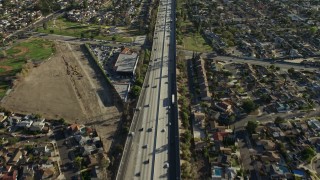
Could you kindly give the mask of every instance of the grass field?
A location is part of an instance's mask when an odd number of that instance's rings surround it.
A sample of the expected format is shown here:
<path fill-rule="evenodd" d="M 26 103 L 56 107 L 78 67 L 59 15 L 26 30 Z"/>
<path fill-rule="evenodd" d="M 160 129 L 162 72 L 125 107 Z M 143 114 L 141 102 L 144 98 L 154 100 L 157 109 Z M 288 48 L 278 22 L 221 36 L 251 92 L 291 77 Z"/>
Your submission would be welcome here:
<path fill-rule="evenodd" d="M 80 38 L 82 33 L 84 38 L 91 38 L 111 41 L 114 37 L 116 41 L 121 42 L 132 42 L 132 38 L 128 37 L 123 37 L 125 36 L 117 34 L 115 35 L 101 35 L 100 30 L 102 30 L 110 27 L 106 26 L 102 26 L 90 24 L 84 24 L 73 22 L 68 21 L 64 18 L 57 18 L 59 19 L 49 21 L 48 23 L 48 27 L 49 28 L 45 29 L 41 27 L 37 30 L 39 31 L 37 32 L 50 34 L 51 33 L 60 35 L 71 36 Z M 120 30 L 124 30 L 125 31 L 126 30 L 120 27 L 119 28 Z"/>
<path fill-rule="evenodd" d="M 212 48 L 207 44 L 205 40 L 201 35 L 200 33 L 196 32 L 193 24 L 189 21 L 182 21 L 180 25 L 181 25 L 181 30 L 182 36 L 181 34 L 182 39 L 181 40 L 182 44 L 180 44 L 182 48 L 188 50 L 193 51 L 204 52 L 208 52 L 212 51 Z"/>
<path fill-rule="evenodd" d="M 0 59 L 0 98 L 4 96 L 7 88 L 9 87 L 10 81 L 5 81 L 6 78 L 14 76 L 22 70 L 24 64 L 28 61 L 40 61 L 49 58 L 51 54 L 55 51 L 53 42 L 47 40 L 39 39 L 29 39 L 25 41 L 15 45 L 9 49 L 3 52 L 3 56 Z"/>
<path fill-rule="evenodd" d="M 189 34 L 185 36 L 184 35 L 183 41 L 183 45 L 184 49 L 192 51 L 207 52 L 212 51 L 212 48 L 208 45 L 207 44 L 203 38 L 200 34 Z"/>

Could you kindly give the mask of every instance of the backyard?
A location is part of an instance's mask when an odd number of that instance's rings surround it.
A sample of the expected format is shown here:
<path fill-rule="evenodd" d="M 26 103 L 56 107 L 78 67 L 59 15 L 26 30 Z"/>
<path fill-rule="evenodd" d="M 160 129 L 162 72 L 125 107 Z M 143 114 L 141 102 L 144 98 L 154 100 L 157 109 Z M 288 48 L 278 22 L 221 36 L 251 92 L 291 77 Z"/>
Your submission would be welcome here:
<path fill-rule="evenodd" d="M 86 24 L 75 22 L 71 22 L 64 18 L 57 18 L 59 19 L 52 20 L 47 23 L 47 25 L 43 25 L 43 27 L 38 28 L 38 32 L 42 33 L 51 34 L 70 36 L 81 38 L 91 38 L 105 40 L 111 41 L 112 40 L 120 42 L 132 42 L 134 38 L 128 37 L 127 38 L 125 32 L 127 32 L 126 28 L 122 27 L 117 27 L 120 33 L 108 34 L 101 33 L 108 30 L 109 26 L 101 25 L 90 24 Z"/>
<path fill-rule="evenodd" d="M 10 85 L 11 81 L 9 80 L 13 77 L 18 73 L 22 71 L 23 67 L 27 62 L 32 61 L 34 62 L 43 60 L 49 58 L 53 54 L 55 50 L 53 42 L 46 40 L 33 38 L 17 44 L 7 50 L 3 50 L 1 53 L 0 62 L 0 99 L 4 96 L 6 91 Z"/>

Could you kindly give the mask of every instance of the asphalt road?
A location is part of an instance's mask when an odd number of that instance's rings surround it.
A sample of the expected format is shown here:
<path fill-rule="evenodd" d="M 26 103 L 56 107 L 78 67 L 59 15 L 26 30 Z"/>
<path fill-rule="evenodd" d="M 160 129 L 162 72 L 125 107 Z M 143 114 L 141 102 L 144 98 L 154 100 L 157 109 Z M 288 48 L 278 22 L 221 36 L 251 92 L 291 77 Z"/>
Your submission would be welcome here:
<path fill-rule="evenodd" d="M 264 66 L 268 66 L 272 65 L 270 61 L 256 59 L 252 59 L 243 57 L 239 57 L 221 56 L 215 56 L 214 53 L 202 53 L 201 55 L 202 57 L 211 58 L 215 60 L 219 60 L 229 62 L 242 63 L 246 63 Z M 272 63 L 276 66 L 279 67 L 284 70 L 292 68 L 296 69 L 300 69 L 300 70 L 304 69 L 312 71 L 316 70 L 320 70 L 319 68 L 313 67 L 305 67 L 305 66 L 298 63 L 292 63 L 279 61 Z M 192 57 L 192 56 L 194 52 L 192 51 L 183 50 L 184 54 L 188 57 Z"/>
<path fill-rule="evenodd" d="M 70 36 L 59 35 L 53 34 L 49 34 L 33 32 L 33 37 L 38 37 L 50 40 L 58 41 L 69 42 L 77 44 L 82 44 L 86 43 L 95 44 L 99 44 L 103 43 L 104 45 L 108 45 L 114 47 L 119 47 L 124 46 L 135 49 L 140 49 L 141 47 L 141 45 L 133 43 L 126 43 L 111 41 L 101 40 L 84 38 L 84 39 L 79 38 Z"/>
<path fill-rule="evenodd" d="M 170 47 L 171 35 L 174 34 L 171 21 L 173 15 L 171 7 L 171 0 L 162 0 L 159 5 L 156 25 L 152 49 L 151 59 L 146 77 L 144 82 L 143 89 L 139 98 L 137 109 L 139 109 L 135 114 L 129 131 L 135 133 L 127 139 L 117 176 L 117 179 L 169 179 L 168 167 L 165 166 L 171 166 L 168 162 L 168 141 L 169 113 L 171 105 L 171 87 L 172 73 L 169 73 L 169 68 L 173 67 L 174 53 L 170 53 L 171 49 Z"/>

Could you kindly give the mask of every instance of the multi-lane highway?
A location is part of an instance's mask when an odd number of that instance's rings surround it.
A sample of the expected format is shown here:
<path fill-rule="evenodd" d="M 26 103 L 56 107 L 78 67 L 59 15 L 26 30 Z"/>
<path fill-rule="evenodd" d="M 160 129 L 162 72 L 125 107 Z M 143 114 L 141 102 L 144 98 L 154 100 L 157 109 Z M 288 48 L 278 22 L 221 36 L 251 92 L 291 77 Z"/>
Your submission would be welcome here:
<path fill-rule="evenodd" d="M 130 135 L 127 139 L 120 165 L 117 175 L 117 179 L 168 179 L 173 176 L 180 177 L 180 175 L 168 173 L 174 171 L 168 169 L 176 168 L 176 164 L 171 168 L 171 159 L 169 162 L 169 146 L 174 148 L 170 150 L 178 150 L 172 144 L 176 144 L 173 139 L 170 146 L 169 135 L 173 135 L 171 128 L 173 121 L 176 121 L 176 116 L 171 116 L 176 113 L 176 107 L 172 101 L 173 96 L 174 100 L 176 96 L 171 95 L 177 93 L 174 89 L 175 85 L 175 54 L 173 43 L 175 43 L 174 18 L 173 4 L 171 0 L 160 0 L 155 28 L 150 65 L 144 83 L 130 130 Z"/>

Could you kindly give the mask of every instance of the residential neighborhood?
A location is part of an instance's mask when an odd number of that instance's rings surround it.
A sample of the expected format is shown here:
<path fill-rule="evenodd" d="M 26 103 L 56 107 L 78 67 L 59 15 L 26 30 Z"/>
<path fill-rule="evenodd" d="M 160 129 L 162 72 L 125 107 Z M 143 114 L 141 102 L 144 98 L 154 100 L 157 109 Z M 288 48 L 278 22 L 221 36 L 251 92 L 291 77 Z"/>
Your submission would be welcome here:
<path fill-rule="evenodd" d="M 130 0 L 0 0 L 0 180 L 48 179 L 71 180 L 183 179 L 188 180 L 320 180 L 320 0 Z"/>
<path fill-rule="evenodd" d="M 107 165 L 108 161 L 104 154 L 103 145 L 98 135 L 94 129 L 83 125 L 75 124 L 67 125 L 63 119 L 50 121 L 39 117 L 39 115 L 31 115 L 13 114 L 0 112 L 1 124 L 1 145 L 0 154 L 2 166 L 0 176 L 1 179 L 69 179 L 83 177 L 88 177 L 100 179 L 104 177 L 106 172 L 102 169 Z"/>
<path fill-rule="evenodd" d="M 200 55 L 195 54 L 186 64 L 190 89 L 188 93 L 192 94 L 190 115 L 192 134 L 195 145 L 193 150 L 197 158 L 198 169 L 201 173 L 194 176 L 199 178 L 210 177 L 214 179 L 234 179 L 242 177 L 248 177 L 255 179 L 291 179 L 298 178 L 307 179 L 312 177 L 317 179 L 317 175 L 320 171 L 318 164 L 319 145 L 317 140 L 320 121 L 318 116 L 311 116 L 319 112 L 319 72 L 291 68 L 282 69 L 273 64 L 266 66 L 256 65 L 248 63 L 236 63 L 231 57 L 229 61 L 219 60 L 219 56 L 211 59 L 204 58 Z M 184 110 L 185 98 L 181 97 L 181 113 L 182 123 L 184 123 L 184 113 L 190 113 Z M 189 131 L 181 130 L 181 135 L 185 138 L 190 136 Z M 183 149 L 181 157 L 187 159 L 188 153 Z M 186 90 L 181 89 L 181 96 Z M 205 167 L 206 171 L 201 172 Z"/>
<path fill-rule="evenodd" d="M 304 1 L 300 3 L 291 3 L 291 1 L 239 1 L 223 0 L 207 1 L 187 1 L 187 9 L 179 14 L 184 17 L 187 13 L 191 14 L 190 19 L 197 27 L 200 33 L 212 44 L 210 44 L 219 54 L 228 54 L 234 56 L 240 56 L 263 59 L 285 59 L 315 57 L 319 57 L 319 17 L 317 13 L 319 1 Z"/>

